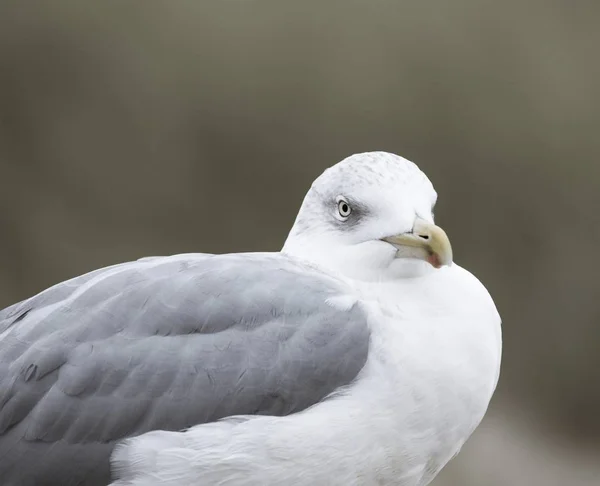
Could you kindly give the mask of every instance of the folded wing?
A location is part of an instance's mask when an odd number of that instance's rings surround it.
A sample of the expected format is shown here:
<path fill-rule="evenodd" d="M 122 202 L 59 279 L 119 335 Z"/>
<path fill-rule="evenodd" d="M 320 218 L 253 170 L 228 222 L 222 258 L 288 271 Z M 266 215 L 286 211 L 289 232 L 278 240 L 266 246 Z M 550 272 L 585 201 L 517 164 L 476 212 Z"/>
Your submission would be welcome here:
<path fill-rule="evenodd" d="M 287 415 L 307 408 L 355 378 L 367 359 L 369 333 L 365 317 L 358 305 L 342 311 L 328 304 L 327 300 L 350 293 L 342 282 L 279 254 L 213 255 L 186 255 L 133 262 L 97 271 L 61 284 L 0 312 L 0 477 L 3 485 L 46 485 L 107 484 L 109 480 L 109 456 L 117 441 L 153 430 L 176 430 L 238 414 Z"/>

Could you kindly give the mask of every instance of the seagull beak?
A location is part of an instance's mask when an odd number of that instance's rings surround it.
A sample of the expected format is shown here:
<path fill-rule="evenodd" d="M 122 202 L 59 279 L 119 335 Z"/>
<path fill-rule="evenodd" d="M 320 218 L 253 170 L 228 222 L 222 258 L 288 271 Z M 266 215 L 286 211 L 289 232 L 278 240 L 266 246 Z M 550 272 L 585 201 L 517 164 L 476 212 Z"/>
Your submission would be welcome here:
<path fill-rule="evenodd" d="M 448 237 L 443 229 L 418 217 L 411 232 L 384 238 L 382 239 L 398 248 L 400 257 L 404 255 L 414 258 L 419 258 L 425 260 L 436 268 L 440 268 L 445 265 L 451 265 L 453 257 L 451 245 Z"/>

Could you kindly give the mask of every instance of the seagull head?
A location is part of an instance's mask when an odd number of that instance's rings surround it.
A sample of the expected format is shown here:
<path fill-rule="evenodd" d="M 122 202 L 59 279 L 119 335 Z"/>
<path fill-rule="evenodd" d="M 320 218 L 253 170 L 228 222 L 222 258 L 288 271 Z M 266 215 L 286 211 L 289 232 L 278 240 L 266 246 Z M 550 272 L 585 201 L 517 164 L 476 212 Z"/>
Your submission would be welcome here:
<path fill-rule="evenodd" d="M 314 181 L 305 198 L 282 251 L 287 254 L 303 259 L 355 279 L 384 281 L 421 275 L 452 264 L 452 251 L 450 242 L 444 230 L 434 224 L 433 210 L 437 199 L 437 194 L 427 176 L 413 163 L 397 155 L 384 152 L 371 152 L 352 155 L 328 169 Z"/>

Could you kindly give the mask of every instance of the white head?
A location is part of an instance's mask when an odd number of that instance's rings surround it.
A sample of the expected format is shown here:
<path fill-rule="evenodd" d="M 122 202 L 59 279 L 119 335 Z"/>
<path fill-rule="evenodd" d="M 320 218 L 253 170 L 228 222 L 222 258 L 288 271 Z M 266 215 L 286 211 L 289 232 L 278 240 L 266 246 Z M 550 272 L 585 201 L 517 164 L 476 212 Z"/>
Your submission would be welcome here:
<path fill-rule="evenodd" d="M 364 280 L 388 280 L 421 274 L 452 262 L 452 253 L 449 241 L 442 229 L 433 224 L 433 210 L 437 195 L 430 181 L 415 164 L 394 154 L 383 152 L 370 152 L 351 156 L 328 169 L 315 180 L 305 198 L 282 251 L 287 254 L 299 257 L 353 278 Z"/>

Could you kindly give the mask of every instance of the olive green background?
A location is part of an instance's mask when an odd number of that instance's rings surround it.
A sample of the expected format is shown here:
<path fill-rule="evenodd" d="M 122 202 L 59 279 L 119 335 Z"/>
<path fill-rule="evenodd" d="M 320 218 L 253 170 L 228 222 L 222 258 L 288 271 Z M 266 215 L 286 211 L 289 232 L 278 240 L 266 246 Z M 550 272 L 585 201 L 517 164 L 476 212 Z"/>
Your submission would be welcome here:
<path fill-rule="evenodd" d="M 480 277 L 494 297 L 504 321 L 504 360 L 500 384 L 485 422 L 434 484 L 438 486 L 600 485 L 600 296 L 598 252 L 600 241 L 600 2 L 588 1 L 528 1 L 256 0 L 54 2 L 2 2 L 0 12 L 0 306 L 8 305 L 69 277 L 109 264 L 149 255 L 180 253 L 279 250 L 311 181 L 328 166 L 355 152 L 389 150 L 415 161 L 430 176 L 440 195 L 436 218 L 451 236 L 457 261 Z"/>

